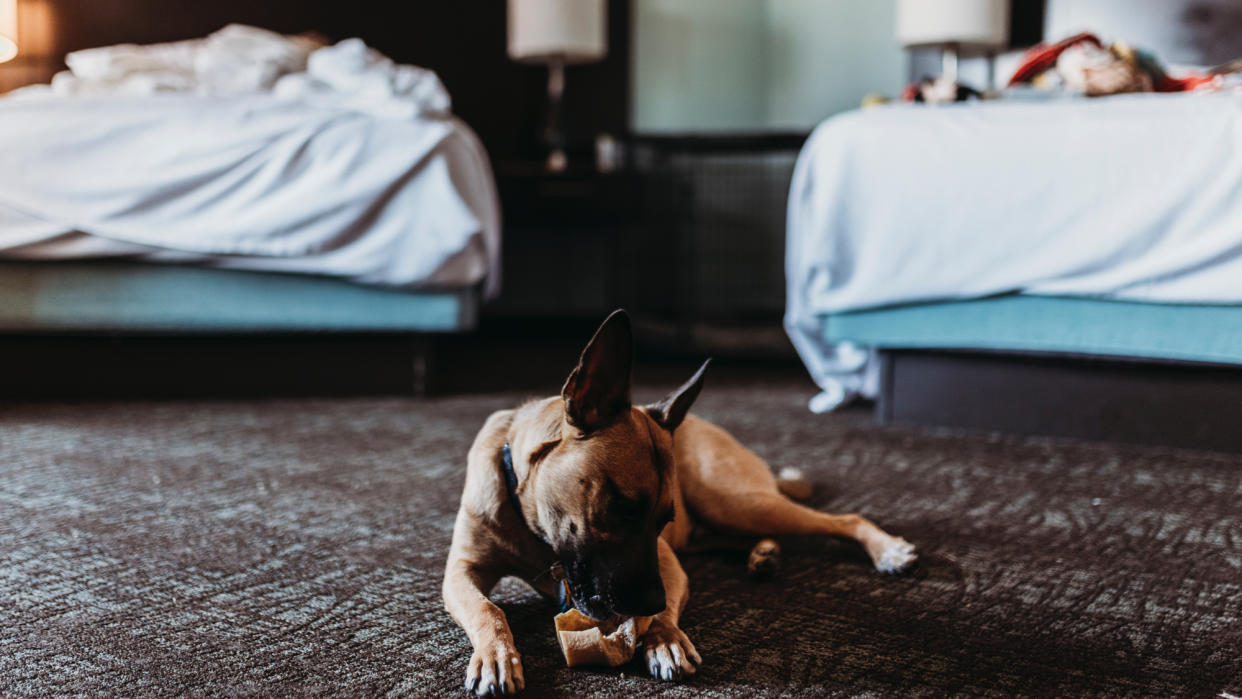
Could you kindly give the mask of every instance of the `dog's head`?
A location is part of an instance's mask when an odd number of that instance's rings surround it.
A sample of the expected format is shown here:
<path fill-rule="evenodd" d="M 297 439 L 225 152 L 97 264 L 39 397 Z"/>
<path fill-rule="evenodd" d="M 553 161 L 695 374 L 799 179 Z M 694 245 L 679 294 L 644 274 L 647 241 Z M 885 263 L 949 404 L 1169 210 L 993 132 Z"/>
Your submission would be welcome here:
<path fill-rule="evenodd" d="M 658 536 L 674 516 L 674 463 L 672 435 L 701 389 L 706 362 L 691 379 L 657 404 L 637 407 L 630 403 L 630 387 L 633 347 L 631 324 L 624 311 L 616 311 L 605 321 L 588 344 L 563 387 L 557 425 L 548 425 L 548 440 L 524 446 L 532 477 L 525 490 L 533 495 L 535 524 L 560 557 L 576 609 L 595 619 L 623 616 L 650 616 L 663 610 L 666 604 L 657 551 Z"/>

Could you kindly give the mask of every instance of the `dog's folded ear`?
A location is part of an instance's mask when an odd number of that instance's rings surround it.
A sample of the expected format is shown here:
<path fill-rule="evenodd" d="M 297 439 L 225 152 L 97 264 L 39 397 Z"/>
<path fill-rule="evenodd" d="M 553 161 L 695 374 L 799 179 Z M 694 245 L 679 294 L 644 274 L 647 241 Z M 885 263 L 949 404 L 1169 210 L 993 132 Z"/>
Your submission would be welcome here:
<path fill-rule="evenodd" d="M 681 424 L 700 392 L 703 384 L 705 372 L 710 364 L 712 359 L 707 359 L 690 379 L 659 402 L 646 406 L 648 412 L 655 421 L 667 430 L 672 431 Z"/>
<path fill-rule="evenodd" d="M 633 358 L 633 341 L 631 323 L 627 312 L 619 309 L 608 316 L 582 352 L 578 363 L 567 379 L 561 391 L 568 422 L 582 431 L 588 432 L 606 425 L 631 408 L 630 386 Z"/>

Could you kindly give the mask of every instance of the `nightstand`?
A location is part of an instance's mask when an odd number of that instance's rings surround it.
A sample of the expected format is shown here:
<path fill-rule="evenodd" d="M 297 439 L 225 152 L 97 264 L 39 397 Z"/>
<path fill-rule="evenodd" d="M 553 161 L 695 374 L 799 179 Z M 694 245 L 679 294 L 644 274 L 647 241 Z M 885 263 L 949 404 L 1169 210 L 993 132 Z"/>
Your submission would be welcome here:
<path fill-rule="evenodd" d="M 486 314 L 498 316 L 552 316 L 600 317 L 613 309 L 627 305 L 634 298 L 635 256 L 629 234 L 642 218 L 642 196 L 641 177 L 633 172 L 602 173 L 587 169 L 550 173 L 537 164 L 503 163 L 495 167 L 502 208 L 502 289 L 500 298 L 485 307 Z"/>

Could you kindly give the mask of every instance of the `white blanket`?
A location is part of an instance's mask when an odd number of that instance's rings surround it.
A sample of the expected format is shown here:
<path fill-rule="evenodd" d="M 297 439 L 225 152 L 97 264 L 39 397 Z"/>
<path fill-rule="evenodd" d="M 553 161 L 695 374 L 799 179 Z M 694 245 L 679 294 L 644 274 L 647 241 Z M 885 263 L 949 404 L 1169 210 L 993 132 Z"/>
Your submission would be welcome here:
<path fill-rule="evenodd" d="M 892 305 L 979 297 L 1010 292 L 1188 303 L 1242 303 L 1242 94 L 1138 95 L 1041 103 L 976 103 L 941 107 L 897 106 L 847 113 L 820 124 L 806 144 L 794 172 L 788 207 L 786 329 L 823 392 L 814 407 L 825 410 L 874 389 L 874 367 L 865 348 L 826 346 L 820 336 L 824 314 Z"/>
<path fill-rule="evenodd" d="M 242 269 L 312 273 L 398 287 L 484 285 L 486 297 L 499 289 L 499 206 L 486 153 L 470 129 L 448 115 L 450 99 L 433 71 L 394 63 L 354 38 L 333 46 L 232 24 L 203 39 L 148 46 L 124 45 L 74 52 L 66 58 L 71 70 L 58 75 L 51 85 L 24 89 L 0 102 L 0 257 L 50 259 L 122 256 L 160 262 L 184 262 Z"/>
<path fill-rule="evenodd" d="M 147 259 L 204 262 L 223 267 L 326 274 L 363 282 L 403 287 L 470 284 L 486 279 L 489 296 L 498 289 L 499 209 L 486 153 L 468 128 L 452 118 L 382 119 L 347 108 L 306 104 L 263 94 L 217 97 L 173 94 L 152 97 L 0 98 L 0 255 L 27 257 L 41 244 L 75 232 L 146 249 Z"/>

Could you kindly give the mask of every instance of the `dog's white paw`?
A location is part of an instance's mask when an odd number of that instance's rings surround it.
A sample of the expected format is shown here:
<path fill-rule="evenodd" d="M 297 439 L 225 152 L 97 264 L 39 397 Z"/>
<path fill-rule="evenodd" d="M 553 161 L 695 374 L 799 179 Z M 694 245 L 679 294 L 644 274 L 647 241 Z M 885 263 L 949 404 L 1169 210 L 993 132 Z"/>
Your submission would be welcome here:
<path fill-rule="evenodd" d="M 902 572 L 909 568 L 917 558 L 914 546 L 902 538 L 892 538 L 884 547 L 877 556 L 873 555 L 873 559 L 876 569 L 883 573 L 893 574 Z"/>
<path fill-rule="evenodd" d="M 686 635 L 676 627 L 661 624 L 655 625 L 640 638 L 644 648 L 644 657 L 648 670 L 654 678 L 666 681 L 674 681 L 695 673 L 698 665 L 702 661 L 700 656 Z"/>
<path fill-rule="evenodd" d="M 480 697 L 495 697 L 515 694 L 524 688 L 524 679 L 520 656 L 510 642 L 498 641 L 485 647 L 475 649 L 468 667 L 465 684 L 466 690 Z"/>

